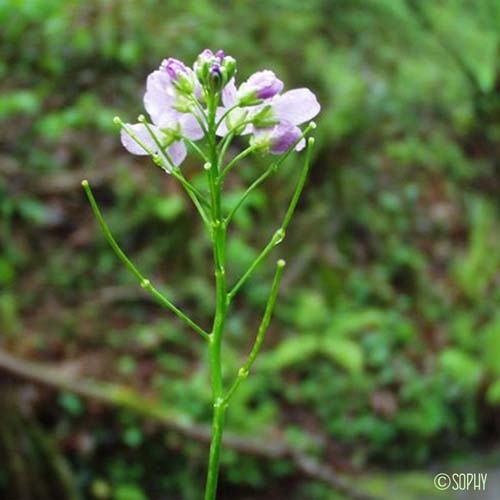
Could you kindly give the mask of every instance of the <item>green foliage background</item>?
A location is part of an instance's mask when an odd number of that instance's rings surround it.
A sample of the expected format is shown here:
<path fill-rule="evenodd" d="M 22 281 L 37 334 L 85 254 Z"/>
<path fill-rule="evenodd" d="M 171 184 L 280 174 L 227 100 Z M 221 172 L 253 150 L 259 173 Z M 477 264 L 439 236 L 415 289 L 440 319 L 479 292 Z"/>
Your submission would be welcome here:
<path fill-rule="evenodd" d="M 315 166 L 298 213 L 276 255 L 289 261 L 281 299 L 262 355 L 229 412 L 228 427 L 245 436 L 273 437 L 278 428 L 285 439 L 315 452 L 318 435 L 323 444 L 318 456 L 344 471 L 421 466 L 497 439 L 500 395 L 500 242 L 499 229 L 500 145 L 500 2 L 496 0 L 269 0 L 263 1 L 159 0 L 0 0 L 0 341 L 3 349 L 17 356 L 65 366 L 91 378 L 116 381 L 150 394 L 190 420 L 205 423 L 210 415 L 206 361 L 202 345 L 181 324 L 148 301 L 106 246 L 78 184 L 89 177 L 116 237 L 141 268 L 201 323 L 209 324 L 213 301 L 209 245 L 190 205 L 175 182 L 146 160 L 128 155 L 120 146 L 113 115 L 132 121 L 140 113 L 145 77 L 164 57 L 175 56 L 190 63 L 204 47 L 221 48 L 238 59 L 241 80 L 259 68 L 271 68 L 285 80 L 287 87 L 308 86 L 316 92 L 324 108 L 318 120 Z M 71 464 L 73 485 L 84 498 L 123 500 L 170 499 L 199 500 L 206 450 L 122 410 L 111 411 L 71 395 L 42 391 L 28 397 L 25 385 L 10 381 L 1 399 L 0 426 L 9 434 L 14 424 L 7 422 L 12 397 L 30 402 L 26 426 L 51 437 L 51 455 Z M 226 450 L 221 498 L 288 498 L 314 500 L 338 497 L 300 477 L 289 462 L 263 463 Z M 239 276 L 275 230 L 299 166 L 291 161 L 241 211 L 229 245 L 230 276 Z M 272 269 L 270 261 L 244 290 L 228 325 L 225 359 L 231 377 L 250 345 L 263 308 Z M 230 203 L 266 165 L 266 157 L 244 165 L 227 185 Z M 42 499 L 46 493 L 24 492 L 7 467 L 0 477 L 5 498 Z M 16 470 L 43 481 L 50 471 L 29 468 L 29 446 L 17 455 L 4 444 L 0 455 L 8 466 L 14 455 L 26 458 Z M 200 166 L 192 159 L 183 166 L 191 177 L 201 176 Z"/>

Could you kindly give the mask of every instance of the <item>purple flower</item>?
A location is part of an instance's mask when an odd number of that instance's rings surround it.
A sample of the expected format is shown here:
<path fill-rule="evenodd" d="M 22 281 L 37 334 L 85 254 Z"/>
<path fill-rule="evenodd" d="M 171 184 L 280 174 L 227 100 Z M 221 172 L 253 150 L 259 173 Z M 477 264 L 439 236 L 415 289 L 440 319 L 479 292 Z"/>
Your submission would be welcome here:
<path fill-rule="evenodd" d="M 175 166 L 180 165 L 186 156 L 186 148 L 182 140 L 183 136 L 195 141 L 203 137 L 203 132 L 195 117 L 189 112 L 184 113 L 179 111 L 176 106 L 178 100 L 177 89 L 167 69 L 169 65 L 174 60 L 170 59 L 163 62 L 159 70 L 154 71 L 148 76 L 144 98 L 144 105 L 151 118 L 152 124 L 150 129 L 169 156 Z M 170 163 L 148 130 L 144 122 L 135 124 L 128 124 L 121 130 L 121 140 L 123 145 L 130 153 L 138 155 L 158 154 L 162 159 L 166 170 L 172 169 Z M 169 66 L 175 68 L 179 67 L 175 61 Z M 133 135 L 126 132 L 128 128 Z"/>
<path fill-rule="evenodd" d="M 309 121 L 317 115 L 321 109 L 316 97 L 309 89 L 302 88 L 291 90 L 274 98 L 267 104 L 261 107 L 261 110 L 255 114 L 253 126 L 254 139 L 258 142 L 266 136 L 269 140 L 270 153 L 280 154 L 288 150 L 296 141 L 301 136 L 301 130 L 296 126 Z M 297 145 L 295 149 L 298 151 L 304 147 L 305 141 L 301 140 Z"/>
<path fill-rule="evenodd" d="M 242 110 L 246 110 L 245 121 L 252 123 L 245 126 L 240 134 L 253 133 L 255 142 L 262 143 L 272 138 L 272 142 L 267 145 L 277 142 L 275 147 L 270 146 L 270 151 L 277 154 L 288 141 L 290 147 L 300 135 L 300 130 L 297 126 L 313 119 L 319 112 L 321 108 L 315 95 L 308 88 L 301 88 L 288 91 L 281 95 L 276 95 L 258 106 L 238 107 L 228 113 L 226 120 L 220 125 L 217 131 L 218 135 L 224 136 L 238 124 L 237 116 L 242 114 Z M 223 106 L 218 111 L 218 116 L 222 117 L 231 108 L 238 105 L 238 91 L 232 79 L 224 89 L 222 95 Z M 295 150 L 299 150 L 304 147 L 305 141 L 300 141 Z M 294 135 L 296 136 L 294 140 L 289 139 Z"/>
<path fill-rule="evenodd" d="M 239 88 L 237 94 L 240 104 L 245 105 L 246 103 L 250 104 L 255 101 L 269 99 L 275 96 L 281 92 L 284 86 L 283 82 L 277 78 L 273 71 L 267 70 L 257 72 L 250 76 L 247 81 L 242 84 Z"/>

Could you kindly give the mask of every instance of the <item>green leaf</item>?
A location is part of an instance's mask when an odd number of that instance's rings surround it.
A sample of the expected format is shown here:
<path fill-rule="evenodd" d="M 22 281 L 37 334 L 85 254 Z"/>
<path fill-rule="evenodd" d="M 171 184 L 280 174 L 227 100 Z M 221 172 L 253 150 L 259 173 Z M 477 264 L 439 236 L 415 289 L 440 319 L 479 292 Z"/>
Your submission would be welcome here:
<path fill-rule="evenodd" d="M 445 375 L 449 377 L 454 383 L 467 388 L 474 388 L 478 383 L 482 373 L 481 364 L 466 352 L 457 348 L 447 348 L 439 355 L 439 364 Z"/>
<path fill-rule="evenodd" d="M 262 359 L 265 365 L 276 370 L 280 370 L 307 360 L 311 358 L 314 354 L 318 352 L 319 342 L 317 338 L 313 335 L 301 335 L 289 338 L 280 343 L 274 350 L 268 353 Z"/>
<path fill-rule="evenodd" d="M 327 335 L 337 337 L 342 336 L 346 336 L 358 333 L 369 328 L 375 328 L 383 326 L 387 322 L 388 316 L 386 311 L 375 309 L 365 309 L 361 310 L 354 310 L 342 312 L 333 312 L 331 325 L 328 330 Z"/>
<path fill-rule="evenodd" d="M 321 352 L 329 356 L 330 358 L 347 371 L 352 374 L 357 374 L 362 372 L 364 363 L 364 355 L 360 346 L 352 340 L 344 339 L 327 338 L 322 341 L 321 346 Z"/>

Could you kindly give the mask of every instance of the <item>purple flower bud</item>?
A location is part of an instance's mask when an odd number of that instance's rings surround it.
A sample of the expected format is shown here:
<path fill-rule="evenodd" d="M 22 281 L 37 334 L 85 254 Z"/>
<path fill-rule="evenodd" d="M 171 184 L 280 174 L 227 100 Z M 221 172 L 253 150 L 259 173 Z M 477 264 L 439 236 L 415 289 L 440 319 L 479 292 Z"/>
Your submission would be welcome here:
<path fill-rule="evenodd" d="M 198 59 L 202 62 L 210 60 L 214 57 L 214 53 L 209 49 L 205 49 L 199 54 Z"/>
<path fill-rule="evenodd" d="M 220 64 L 216 62 L 215 64 L 214 62 L 210 68 L 210 73 L 211 77 L 215 78 L 219 78 L 222 74 L 221 66 Z"/>
<path fill-rule="evenodd" d="M 170 58 L 163 62 L 162 66 L 166 71 L 169 76 L 173 81 L 178 81 L 180 74 L 188 74 L 188 68 L 184 64 L 184 63 L 174 58 Z"/>
<path fill-rule="evenodd" d="M 225 53 L 223 49 L 219 50 L 215 53 L 215 56 L 219 61 L 222 65 L 222 63 L 225 57 Z"/>
<path fill-rule="evenodd" d="M 245 103 L 257 99 L 269 99 L 275 96 L 281 92 L 284 86 L 283 82 L 277 78 L 273 71 L 265 70 L 253 74 L 248 79 L 248 80 L 241 85 L 238 91 L 240 102 Z"/>

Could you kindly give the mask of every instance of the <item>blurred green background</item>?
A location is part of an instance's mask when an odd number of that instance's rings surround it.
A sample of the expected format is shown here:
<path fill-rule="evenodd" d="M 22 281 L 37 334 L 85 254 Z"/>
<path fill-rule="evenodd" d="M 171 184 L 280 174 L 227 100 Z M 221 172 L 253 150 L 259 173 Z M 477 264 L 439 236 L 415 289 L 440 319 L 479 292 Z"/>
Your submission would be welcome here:
<path fill-rule="evenodd" d="M 273 69 L 290 87 L 309 86 L 321 101 L 314 170 L 285 241 L 272 255 L 288 259 L 283 291 L 262 355 L 229 411 L 227 426 L 242 442 L 224 450 L 220 500 L 322 500 L 350 498 L 306 471 L 290 454 L 272 453 L 273 442 L 295 449 L 349 478 L 359 488 L 388 499 L 447 498 L 432 486 L 433 473 L 487 456 L 490 472 L 500 463 L 494 450 L 500 434 L 500 216 L 500 0 L 273 0 L 237 1 L 193 0 L 0 0 L 0 497 L 6 500 L 91 499 L 130 500 L 200 500 L 207 452 L 195 431 L 210 418 L 209 385 L 204 347 L 180 322 L 150 301 L 106 246 L 79 184 L 88 177 L 114 234 L 139 267 L 200 323 L 209 325 L 213 303 L 210 246 L 191 206 L 178 185 L 146 159 L 130 156 L 122 149 L 112 116 L 133 120 L 142 110 L 145 76 L 169 55 L 191 63 L 202 48 L 223 49 L 239 61 L 240 81 L 259 68 Z M 299 168 L 298 158 L 269 180 L 238 216 L 229 243 L 230 277 L 239 276 L 276 229 Z M 260 319 L 273 269 L 272 258 L 244 289 L 229 319 L 224 358 L 230 378 L 247 352 Z M 233 202 L 266 165 L 267 157 L 242 165 L 227 185 L 227 202 Z M 191 158 L 182 167 L 191 178 L 201 177 L 200 165 Z M 161 423 L 157 412 L 163 408 L 170 421 Z"/>

